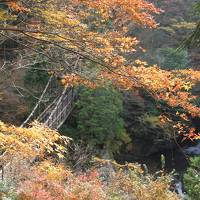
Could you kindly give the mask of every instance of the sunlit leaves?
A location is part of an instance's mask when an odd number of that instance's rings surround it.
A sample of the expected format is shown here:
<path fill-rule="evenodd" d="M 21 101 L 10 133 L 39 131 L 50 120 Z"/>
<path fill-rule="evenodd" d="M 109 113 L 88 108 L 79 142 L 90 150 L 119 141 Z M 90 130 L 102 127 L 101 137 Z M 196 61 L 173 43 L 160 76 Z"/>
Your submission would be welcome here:
<path fill-rule="evenodd" d="M 20 155 L 20 154 L 27 158 L 32 159 L 36 156 L 38 156 L 42 158 L 46 155 L 46 153 L 50 154 L 53 153 L 58 154 L 58 158 L 60 154 L 66 153 L 65 152 L 65 146 L 64 148 L 65 143 L 69 141 L 67 138 L 62 137 L 56 132 L 47 128 L 36 123 L 34 123 L 32 127 L 28 128 L 17 128 L 13 126 L 9 126 L 1 122 L 0 123 L 0 145 L 2 149 L 6 151 L 6 155 L 5 160 L 9 159 L 9 156 Z M 56 142 L 60 142 L 60 144 L 58 143 Z"/>
<path fill-rule="evenodd" d="M 156 23 L 152 15 L 158 14 L 162 11 L 158 9 L 152 4 L 144 0 L 71 0 L 67 1 L 57 0 L 49 0 L 45 2 L 39 0 L 33 1 L 23 4 L 23 1 L 12 1 L 8 8 L 19 13 L 28 12 L 32 21 L 36 20 L 38 25 L 32 26 L 19 27 L 25 29 L 23 32 L 28 40 L 31 38 L 31 45 L 42 45 L 42 49 L 40 53 L 48 57 L 53 66 L 55 71 L 59 71 L 63 75 L 61 79 L 61 84 L 67 87 L 79 84 L 84 84 L 92 88 L 98 85 L 102 85 L 107 81 L 111 81 L 114 85 L 127 90 L 135 87 L 144 88 L 158 100 L 162 100 L 172 107 L 180 107 L 193 117 L 199 117 L 200 109 L 191 102 L 197 98 L 190 93 L 193 87 L 200 78 L 200 73 L 193 70 L 187 70 L 165 71 L 156 66 L 149 66 L 146 62 L 136 59 L 135 61 L 127 58 L 126 54 L 134 53 L 138 47 L 139 41 L 134 37 L 129 37 L 128 32 L 130 26 L 140 26 L 152 28 L 156 28 Z M 81 63 L 76 70 L 72 70 L 68 63 L 66 66 L 66 60 L 71 58 L 75 54 L 81 58 Z M 25 32 L 27 27 L 34 31 L 32 32 Z M 5 22 L 4 27 L 8 26 Z M 88 67 L 91 63 L 92 67 Z M 143 48 L 139 47 L 144 52 Z"/>

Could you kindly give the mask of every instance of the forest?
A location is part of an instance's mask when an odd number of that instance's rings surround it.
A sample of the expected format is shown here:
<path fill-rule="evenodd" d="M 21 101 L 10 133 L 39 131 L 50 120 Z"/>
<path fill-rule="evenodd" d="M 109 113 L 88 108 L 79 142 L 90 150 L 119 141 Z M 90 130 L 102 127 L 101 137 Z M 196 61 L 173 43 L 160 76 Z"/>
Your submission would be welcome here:
<path fill-rule="evenodd" d="M 0 0 L 0 200 L 200 200 L 200 42 L 200 0 L 44 0 Z"/>

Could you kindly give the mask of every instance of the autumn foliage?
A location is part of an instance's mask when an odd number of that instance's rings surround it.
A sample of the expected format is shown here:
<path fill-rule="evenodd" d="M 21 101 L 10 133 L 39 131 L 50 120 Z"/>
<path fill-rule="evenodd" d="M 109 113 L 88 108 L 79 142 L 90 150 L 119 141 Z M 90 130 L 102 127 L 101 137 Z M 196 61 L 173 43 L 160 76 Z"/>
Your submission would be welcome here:
<path fill-rule="evenodd" d="M 154 200 L 170 199 L 174 200 L 178 199 L 175 193 L 169 191 L 169 177 L 163 176 L 158 179 L 149 175 L 145 176 L 143 170 L 137 164 L 121 165 L 117 164 L 108 160 L 94 159 L 92 168 L 84 172 L 73 172 L 67 157 L 69 144 L 69 139 L 62 136 L 57 132 L 53 131 L 35 122 L 31 128 L 20 128 L 7 125 L 1 122 L 0 125 L 0 147 L 2 152 L 1 157 L 1 164 L 4 168 L 3 173 L 3 179 L 0 184 L 0 198 L 6 198 L 24 200 L 90 200 L 88 199 L 97 200 L 105 199 L 107 200 L 115 198 L 121 199 L 134 198 L 141 200 L 145 199 Z M 9 183 L 6 189 L 3 190 L 2 183 Z"/>
<path fill-rule="evenodd" d="M 147 28 L 156 28 L 157 25 L 152 15 L 158 14 L 162 11 L 147 1 L 143 0 L 132 0 L 128 1 L 118 0 L 69 0 L 67 3 L 61 0 L 49 0 L 44 3 L 43 1 L 30 1 L 26 4 L 19 0 L 17 1 L 7 1 L 8 8 L 15 11 L 9 14 L 18 16 L 21 12 L 25 14 L 27 23 L 21 24 L 14 26 L 9 24 L 4 26 L 5 34 L 18 33 L 29 44 L 23 45 L 31 49 L 33 45 L 38 47 L 43 44 L 43 48 L 40 49 L 40 53 L 47 58 L 53 67 L 46 68 L 50 73 L 57 74 L 63 74 L 61 81 L 63 85 L 68 86 L 79 84 L 84 84 L 92 88 L 97 85 L 101 85 L 108 81 L 112 81 L 114 85 L 124 89 L 137 88 L 145 88 L 158 100 L 165 100 L 169 106 L 185 108 L 186 115 L 194 117 L 199 116 L 200 109 L 191 102 L 197 97 L 191 95 L 190 91 L 194 85 L 198 82 L 200 76 L 198 71 L 188 70 L 168 71 L 162 70 L 156 66 L 149 66 L 144 61 L 127 59 L 132 54 L 139 48 L 139 42 L 136 37 L 129 36 L 129 28 L 141 26 Z M 180 130 L 185 128 L 178 128 L 179 125 L 174 126 Z M 160 117 L 166 120 L 166 116 Z M 37 23 L 30 24 L 35 20 Z M 194 135 L 199 133 L 193 131 Z"/>
<path fill-rule="evenodd" d="M 82 84 L 92 88 L 110 83 L 121 90 L 139 90 L 143 89 L 156 100 L 158 109 L 164 110 L 159 117 L 161 125 L 171 124 L 176 132 L 193 139 L 199 139 L 200 135 L 191 122 L 191 118 L 200 118 L 200 108 L 194 103 L 198 97 L 192 94 L 192 90 L 200 79 L 200 72 L 190 69 L 168 71 L 161 69 L 157 65 L 149 66 L 146 62 L 133 58 L 136 51 L 145 51 L 136 37 L 131 36 L 129 32 L 131 28 L 140 27 L 153 29 L 158 26 L 153 17 L 163 11 L 146 0 L 48 0 L 44 1 L 38 0 L 6 0 L 0 3 L 0 35 L 3 41 L 9 40 L 14 41 L 21 47 L 17 51 L 21 57 L 20 67 L 22 63 L 28 64 L 44 60 L 48 64 L 41 69 L 58 78 L 64 87 L 75 86 Z M 8 182 L 12 185 L 5 190 L 0 192 L 0 198 L 10 198 L 10 193 L 14 193 L 17 199 L 22 200 L 105 200 L 117 199 L 160 200 L 166 199 L 178 200 L 177 195 L 170 191 L 169 177 L 163 176 L 161 172 L 157 178 L 146 174 L 139 165 L 134 164 L 120 165 L 110 161 L 97 159 L 93 160 L 91 168 L 81 172 L 74 171 L 68 158 L 68 148 L 70 148 L 70 138 L 62 136 L 56 131 L 35 122 L 28 128 L 17 127 L 0 122 L 0 162 L 2 183 Z M 4 68 L 9 71 L 9 66 Z M 170 110 L 175 109 L 175 114 Z"/>

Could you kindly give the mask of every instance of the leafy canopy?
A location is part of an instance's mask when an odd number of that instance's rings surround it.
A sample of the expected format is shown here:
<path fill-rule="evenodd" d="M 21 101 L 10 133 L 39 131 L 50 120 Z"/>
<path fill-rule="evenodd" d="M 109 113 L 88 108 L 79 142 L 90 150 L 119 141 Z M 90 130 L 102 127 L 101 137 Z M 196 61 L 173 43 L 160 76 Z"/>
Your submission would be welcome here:
<path fill-rule="evenodd" d="M 102 88 L 90 89 L 83 89 L 80 94 L 80 97 L 77 103 L 77 106 L 79 110 L 77 117 L 77 125 L 78 123 L 77 129 L 79 136 L 89 143 L 93 145 L 105 145 L 108 150 L 112 151 L 116 151 L 119 147 L 122 142 L 127 142 L 129 139 L 125 132 L 123 120 L 120 115 L 122 111 L 122 98 L 119 92 L 111 87 L 106 88 Z"/>
<path fill-rule="evenodd" d="M 172 48 L 164 48 L 160 50 L 160 54 L 161 58 L 160 65 L 162 69 L 172 70 L 179 69 L 184 69 L 188 68 L 189 62 L 189 58 L 188 54 L 186 50 L 182 50 L 178 51 L 176 49 Z"/>

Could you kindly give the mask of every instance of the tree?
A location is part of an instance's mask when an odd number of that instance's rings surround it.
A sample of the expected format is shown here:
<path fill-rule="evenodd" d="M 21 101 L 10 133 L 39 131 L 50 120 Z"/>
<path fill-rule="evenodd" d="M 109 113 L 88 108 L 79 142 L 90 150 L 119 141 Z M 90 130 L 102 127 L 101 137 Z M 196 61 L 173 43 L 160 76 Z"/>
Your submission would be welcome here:
<path fill-rule="evenodd" d="M 128 54 L 136 51 L 139 41 L 134 36 L 130 36 L 128 31 L 131 25 L 153 28 L 157 25 L 152 15 L 162 12 L 152 4 L 144 0 L 132 0 L 128 1 L 118 0 L 107 0 L 103 1 L 97 0 L 93 1 L 79 0 L 73 0 L 65 1 L 61 0 L 36 1 L 30 1 L 26 4 L 21 0 L 14 1 L 7 1 L 3 2 L 8 6 L 2 9 L 0 13 L 6 13 L 13 17 L 14 20 L 4 17 L 1 23 L 5 25 L 0 27 L 2 37 L 18 43 L 27 50 L 22 50 L 29 53 L 33 51 L 35 55 L 42 54 L 51 65 L 47 65 L 46 70 L 53 74 L 58 75 L 62 74 L 62 82 L 66 86 L 70 86 L 80 84 L 84 84 L 92 88 L 104 85 L 108 80 L 121 89 L 140 88 L 144 88 L 158 100 L 162 99 L 167 102 L 170 106 L 184 108 L 189 117 L 199 116 L 200 108 L 190 103 L 196 98 L 190 92 L 191 87 L 197 83 L 199 79 L 199 72 L 193 70 L 168 72 L 161 70 L 156 66 L 150 66 L 145 62 L 138 60 L 128 59 Z M 30 56 L 28 60 L 20 50 L 19 53 L 24 60 L 31 65 L 35 57 Z M 17 69 L 23 69 L 23 65 Z M 176 127 L 180 126 L 178 121 Z M 188 128 L 184 129 L 188 132 Z M 13 69 L 11 75 L 14 71 Z"/>
<path fill-rule="evenodd" d="M 181 47 L 186 47 L 191 46 L 189 47 L 193 46 L 192 47 L 196 46 L 199 47 L 200 41 L 200 22 L 198 22 L 195 29 L 193 31 L 189 36 L 189 37 L 186 38 L 182 44 Z M 199 15 L 198 16 L 199 18 L 200 10 L 200 2 L 197 2 L 195 6 L 195 14 Z"/>
<path fill-rule="evenodd" d="M 169 48 L 164 48 L 160 50 L 160 57 L 161 55 L 160 65 L 162 69 L 167 69 L 171 70 L 178 69 L 184 69 L 188 68 L 189 61 L 189 57 L 187 51 L 184 50 L 180 51 L 175 50 L 177 49 Z"/>
<path fill-rule="evenodd" d="M 77 131 L 80 137 L 86 141 L 93 146 L 100 145 L 105 145 L 106 149 L 110 150 L 112 152 L 116 151 L 120 147 L 120 143 L 129 141 L 129 139 L 124 128 L 124 124 L 123 120 L 120 115 L 122 111 L 122 97 L 118 91 L 111 87 L 106 88 L 97 88 L 93 90 L 85 88 L 80 94 L 80 98 L 77 103 L 77 106 L 79 110 L 77 117 Z"/>
<path fill-rule="evenodd" d="M 193 157 L 195 158 L 191 158 L 191 164 L 186 173 L 184 176 L 184 182 L 186 191 L 189 196 L 192 200 L 198 200 L 200 195 L 200 167 L 199 169 L 200 163 L 200 157 Z"/>

